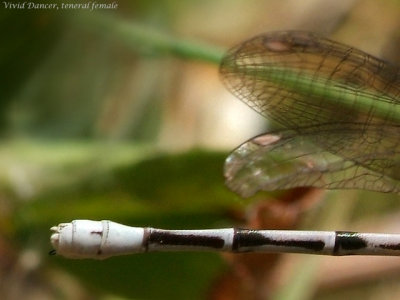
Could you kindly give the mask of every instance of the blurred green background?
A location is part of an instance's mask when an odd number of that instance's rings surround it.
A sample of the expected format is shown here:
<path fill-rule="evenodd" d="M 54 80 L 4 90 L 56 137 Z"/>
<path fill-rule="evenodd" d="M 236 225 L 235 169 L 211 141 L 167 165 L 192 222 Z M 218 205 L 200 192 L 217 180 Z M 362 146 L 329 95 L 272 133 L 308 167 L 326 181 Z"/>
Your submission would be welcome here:
<path fill-rule="evenodd" d="M 208 228 L 226 226 L 249 226 L 248 214 L 267 194 L 248 200 L 241 199 L 224 186 L 222 171 L 224 160 L 229 151 L 249 138 L 266 130 L 266 121 L 227 92 L 219 80 L 218 63 L 225 50 L 249 37 L 266 31 L 296 29 L 315 31 L 394 62 L 400 61 L 400 2 L 393 0 L 360 0 L 356 1 L 318 0 L 257 0 L 181 1 L 173 0 L 145 1 L 116 1 L 117 9 L 12 9 L 5 6 L 18 1 L 1 2 L 1 25 L 0 154 L 0 299 L 340 299 L 399 299 L 400 262 L 389 258 L 320 258 L 304 256 L 265 256 L 274 266 L 274 273 L 255 282 L 243 270 L 250 266 L 233 258 L 210 253 L 156 253 L 114 258 L 104 261 L 75 261 L 46 255 L 51 248 L 49 240 L 51 226 L 76 219 L 107 219 L 131 225 L 173 228 Z M 397 196 L 363 192 L 332 192 L 312 208 L 303 221 L 308 229 L 399 231 Z M 241 285 L 222 284 L 225 274 L 240 274 Z M 71 3 L 89 3 L 82 1 L 52 1 L 59 5 Z M 226 290 L 234 287 L 242 290 L 232 296 Z"/>

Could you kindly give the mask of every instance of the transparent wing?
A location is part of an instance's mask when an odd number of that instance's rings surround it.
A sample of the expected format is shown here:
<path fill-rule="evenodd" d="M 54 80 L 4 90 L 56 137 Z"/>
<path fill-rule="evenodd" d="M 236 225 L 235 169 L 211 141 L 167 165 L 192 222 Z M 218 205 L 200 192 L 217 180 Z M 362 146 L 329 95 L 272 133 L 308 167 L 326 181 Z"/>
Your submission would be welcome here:
<path fill-rule="evenodd" d="M 265 117 L 274 119 L 286 128 L 294 128 L 333 122 L 387 123 L 392 122 L 398 123 L 400 110 L 399 105 L 400 85 L 399 70 L 391 65 L 377 58 L 371 56 L 361 51 L 307 32 L 287 31 L 269 33 L 255 37 L 231 49 L 223 59 L 221 63 L 220 72 L 223 80 L 229 90 L 236 96 Z"/>
<path fill-rule="evenodd" d="M 280 132 L 264 135 L 267 140 L 275 137 L 276 141 L 272 143 L 264 143 L 264 137 L 258 137 L 244 144 L 232 153 L 226 163 L 227 184 L 237 191 L 244 190 L 244 194 L 251 194 L 254 189 L 281 189 L 299 186 L 312 186 L 330 188 L 360 188 L 388 192 L 397 192 L 397 182 L 400 178 L 400 141 L 399 137 L 400 111 L 399 99 L 400 89 L 399 69 L 361 51 L 307 32 L 290 31 L 288 32 L 276 32 L 258 36 L 231 49 L 222 61 L 220 70 L 222 78 L 230 91 L 262 115 L 278 122 L 285 129 Z M 272 179 L 266 178 L 274 171 Z M 253 187 L 246 189 L 246 184 Z"/>
<path fill-rule="evenodd" d="M 256 137 L 244 143 L 230 154 L 225 162 L 224 172 L 227 186 L 245 198 L 251 196 L 260 190 L 277 190 L 305 186 L 311 186 L 319 188 L 336 189 L 362 189 L 385 192 L 400 193 L 399 171 L 393 174 L 393 170 L 398 170 L 396 157 L 399 151 L 388 152 L 386 147 L 383 147 L 372 155 L 367 152 L 359 151 L 341 151 L 354 154 L 345 158 L 319 147 L 307 133 L 314 133 L 315 128 L 311 130 L 304 129 L 305 135 L 300 135 L 294 130 L 285 130 Z M 357 140 L 360 134 L 355 127 L 353 132 L 347 132 L 343 135 L 328 127 L 320 128 L 323 133 L 320 137 L 326 139 L 335 148 L 334 144 L 340 144 L 338 139 L 345 138 Z M 374 164 L 389 171 L 377 172 L 370 167 Z M 378 131 L 363 133 L 369 137 L 377 135 Z"/>

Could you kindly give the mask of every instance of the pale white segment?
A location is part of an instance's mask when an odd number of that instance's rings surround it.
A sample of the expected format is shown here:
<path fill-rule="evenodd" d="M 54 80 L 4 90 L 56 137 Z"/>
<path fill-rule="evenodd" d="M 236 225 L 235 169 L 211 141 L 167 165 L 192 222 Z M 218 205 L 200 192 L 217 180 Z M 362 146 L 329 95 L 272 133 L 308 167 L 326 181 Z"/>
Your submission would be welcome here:
<path fill-rule="evenodd" d="M 400 256 L 400 234 L 372 233 L 358 233 L 358 237 L 366 241 L 369 247 L 359 249 L 356 254 L 363 255 L 375 255 Z M 341 251 L 344 253 L 347 251 Z"/>
<path fill-rule="evenodd" d="M 234 235 L 234 228 L 215 229 L 195 230 L 164 230 L 149 228 L 149 230 L 154 230 L 158 232 L 166 232 L 170 235 L 193 237 L 197 238 L 201 237 L 210 238 L 218 238 L 224 241 L 224 245 L 220 248 L 216 248 L 206 245 L 198 245 L 194 244 L 182 245 L 165 244 L 161 242 L 154 243 L 148 242 L 148 251 L 194 251 L 192 250 L 200 251 L 204 250 L 205 251 L 209 250 L 220 251 L 231 251 Z"/>
<path fill-rule="evenodd" d="M 143 243 L 144 228 L 135 227 L 131 227 L 109 221 L 74 220 L 70 223 L 63 223 L 50 229 L 54 232 L 51 236 L 51 242 L 57 254 L 70 258 L 86 258 L 103 259 L 111 256 L 118 255 L 141 252 L 145 251 Z"/>
<path fill-rule="evenodd" d="M 308 253 L 327 254 L 331 254 L 335 245 L 335 231 L 308 231 L 274 230 L 260 230 L 256 232 L 265 238 L 270 239 L 272 242 L 264 245 L 250 246 L 247 247 L 243 246 L 239 248 L 241 252 L 249 251 L 256 252 L 283 253 Z M 295 242 L 306 242 L 315 242 L 319 243 L 323 242 L 324 244 L 323 248 L 318 251 L 313 250 L 313 247 L 299 244 L 294 246 Z"/>

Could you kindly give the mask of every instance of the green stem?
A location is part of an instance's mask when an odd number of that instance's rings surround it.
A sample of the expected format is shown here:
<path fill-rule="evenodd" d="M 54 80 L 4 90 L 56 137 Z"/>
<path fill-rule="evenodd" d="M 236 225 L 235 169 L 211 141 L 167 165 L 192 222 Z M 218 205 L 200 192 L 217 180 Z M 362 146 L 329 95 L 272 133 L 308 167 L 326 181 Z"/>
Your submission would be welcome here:
<path fill-rule="evenodd" d="M 96 32 L 110 36 L 122 42 L 134 51 L 156 54 L 171 55 L 186 59 L 203 61 L 215 64 L 219 64 L 225 51 L 226 50 L 197 42 L 192 42 L 174 37 L 164 32 L 129 21 L 108 15 L 93 14 L 86 14 L 82 13 L 73 17 L 73 22 Z"/>

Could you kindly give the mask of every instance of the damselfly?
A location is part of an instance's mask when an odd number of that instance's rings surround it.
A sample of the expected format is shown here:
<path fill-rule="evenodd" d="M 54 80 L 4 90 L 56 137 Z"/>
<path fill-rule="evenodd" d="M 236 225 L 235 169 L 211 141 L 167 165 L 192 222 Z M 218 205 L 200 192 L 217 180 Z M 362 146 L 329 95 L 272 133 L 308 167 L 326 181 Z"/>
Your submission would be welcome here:
<path fill-rule="evenodd" d="M 69 258 L 83 258 L 104 259 L 112 256 L 157 251 L 225 251 L 241 253 L 246 252 L 279 252 L 302 253 L 332 255 L 400 255 L 400 234 L 384 234 L 323 231 L 260 230 L 238 229 L 233 228 L 198 230 L 165 230 L 147 227 L 131 227 L 108 221 L 75 220 L 70 223 L 64 223 L 51 228 L 52 232 L 51 241 L 56 253 Z"/>
<path fill-rule="evenodd" d="M 254 138 L 234 150 L 225 162 L 225 174 L 227 186 L 245 198 L 261 190 L 285 189 L 302 186 L 311 186 L 331 189 L 340 188 L 357 188 L 385 192 L 400 193 L 400 136 L 399 132 L 400 116 L 400 86 L 399 69 L 361 51 L 307 32 L 285 31 L 257 36 L 232 48 L 222 60 L 220 71 L 225 84 L 235 95 L 261 114 L 277 122 L 283 128 Z M 242 252 L 285 252 L 340 255 L 354 254 L 375 255 L 400 255 L 400 235 L 344 232 L 245 230 L 232 228 L 203 230 L 164 230 L 149 228 L 130 227 L 107 221 L 76 220 L 71 223 L 62 224 L 52 228 L 51 241 L 58 254 L 74 258 L 103 258 L 115 255 L 149 251 L 208 250 Z"/>

